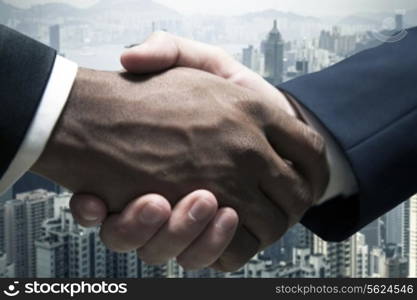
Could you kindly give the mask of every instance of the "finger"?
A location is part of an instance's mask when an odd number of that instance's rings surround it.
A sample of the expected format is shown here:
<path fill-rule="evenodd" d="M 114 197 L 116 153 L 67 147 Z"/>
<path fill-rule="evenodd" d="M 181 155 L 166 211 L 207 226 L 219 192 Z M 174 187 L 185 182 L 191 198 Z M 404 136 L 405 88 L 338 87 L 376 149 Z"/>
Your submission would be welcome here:
<path fill-rule="evenodd" d="M 273 99 L 278 107 L 294 117 L 295 115 L 294 110 L 284 96 L 274 87 L 267 82 L 258 74 L 249 69 L 237 61 L 223 50 L 221 48 L 183 38 L 164 32 L 156 32 L 149 37 L 145 42 L 124 52 L 121 57 L 121 63 L 126 70 L 132 73 L 140 74 L 144 74 L 162 71 L 175 67 L 185 67 L 197 69 L 208 72 L 228 80 L 236 84 L 252 90 L 266 97 Z"/>
<path fill-rule="evenodd" d="M 145 262 L 149 264 L 160 264 L 164 263 L 170 259 L 176 257 L 182 252 L 203 232 L 207 225 L 215 215 L 217 210 L 217 201 L 213 194 L 209 192 L 200 190 L 190 194 L 178 203 L 174 209 L 170 219 L 158 233 L 142 248 L 138 250 L 139 257 Z"/>
<path fill-rule="evenodd" d="M 279 154 L 281 158 L 290 161 L 293 169 L 297 171 L 306 181 L 306 183 L 310 189 L 310 194 L 314 199 L 318 199 L 324 191 L 327 185 L 329 177 L 326 154 L 324 141 L 322 137 L 308 126 L 292 117 L 279 110 L 271 110 L 267 113 L 265 130 L 268 139 L 275 151 Z"/>
<path fill-rule="evenodd" d="M 211 267 L 222 272 L 229 272 L 236 271 L 249 261 L 260 249 L 260 243 L 245 227 L 239 226 L 236 233 L 231 242 L 221 256 Z"/>
<path fill-rule="evenodd" d="M 237 214 L 232 208 L 222 208 L 217 213 L 215 218 L 208 226 L 202 235 L 195 240 L 188 248 L 177 257 L 177 261 L 185 270 L 191 270 L 202 269 L 211 265 L 219 258 L 231 241 L 237 228 L 239 219 Z"/>
<path fill-rule="evenodd" d="M 164 32 L 156 32 L 149 37 L 145 42 L 138 46 L 131 48 L 121 55 L 121 62 L 123 66 L 127 71 L 140 74 L 165 70 L 174 67 L 188 67 L 206 71 L 225 78 L 228 78 L 235 73 L 237 67 L 241 70 L 246 69 L 225 52 L 217 47 L 186 39 Z"/>
<path fill-rule="evenodd" d="M 309 186 L 304 178 L 294 169 L 292 164 L 284 160 L 277 155 L 271 145 L 268 144 L 269 162 L 264 168 L 264 174 L 262 174 L 259 187 L 264 196 L 280 209 L 285 216 L 285 219 L 288 221 L 287 228 L 299 222 L 302 216 L 309 209 L 313 203 L 313 197 Z"/>
<path fill-rule="evenodd" d="M 119 252 L 127 252 L 138 248 L 146 244 L 149 239 L 158 231 L 169 218 L 171 214 L 170 204 L 166 199 L 159 195 L 154 194 L 150 194 L 139 198 L 131 203 L 119 214 L 115 214 L 108 217 L 101 227 L 100 234 L 103 243 L 111 250 Z"/>
<path fill-rule="evenodd" d="M 76 222 L 85 227 L 92 227 L 100 225 L 106 217 L 107 213 L 107 208 L 103 200 L 93 195 L 81 194 L 74 194 L 70 201 L 70 208 L 74 218 Z"/>
<path fill-rule="evenodd" d="M 250 216 L 244 221 L 244 225 L 248 231 L 258 239 L 259 243 L 259 248 L 265 248 L 282 237 L 289 227 L 289 218 L 287 214 L 278 203 L 274 203 L 260 191 L 256 196 L 256 201 L 247 202 L 249 206 Z"/>

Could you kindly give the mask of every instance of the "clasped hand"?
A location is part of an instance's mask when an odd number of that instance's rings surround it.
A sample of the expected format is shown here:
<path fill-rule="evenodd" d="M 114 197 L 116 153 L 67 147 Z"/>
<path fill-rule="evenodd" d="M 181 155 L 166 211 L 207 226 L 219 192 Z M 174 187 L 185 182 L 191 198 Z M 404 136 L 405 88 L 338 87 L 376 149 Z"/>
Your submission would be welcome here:
<path fill-rule="evenodd" d="M 218 48 L 184 39 L 165 33 L 153 34 L 144 44 L 124 52 L 121 61 L 128 73 L 103 72 L 80 69 L 66 107 L 43 154 L 32 170 L 57 182 L 75 192 L 71 202 L 72 213 L 82 226 L 95 226 L 101 224 L 101 237 L 106 246 L 117 251 L 137 250 L 140 258 L 146 263 L 161 264 L 174 257 L 186 270 L 210 267 L 223 271 L 237 270 L 254 255 L 279 239 L 322 196 L 329 178 L 324 140 L 302 121 L 285 96 L 261 77 L 240 64 Z"/>

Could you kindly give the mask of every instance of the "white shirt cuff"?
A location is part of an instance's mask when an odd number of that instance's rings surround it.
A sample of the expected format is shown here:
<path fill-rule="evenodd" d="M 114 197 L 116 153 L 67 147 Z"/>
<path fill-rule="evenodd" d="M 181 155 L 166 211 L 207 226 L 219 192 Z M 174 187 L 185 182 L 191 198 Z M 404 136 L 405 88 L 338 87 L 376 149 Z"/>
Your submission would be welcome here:
<path fill-rule="evenodd" d="M 50 77 L 36 113 L 32 121 L 20 147 L 10 165 L 0 180 L 0 194 L 4 193 L 12 185 L 31 168 L 41 155 L 58 120 L 66 103 L 77 73 L 78 67 L 76 64 L 60 56 L 57 56 Z"/>
<path fill-rule="evenodd" d="M 358 192 L 359 190 L 356 178 L 345 155 L 326 128 L 319 122 L 315 116 L 300 105 L 297 105 L 298 110 L 308 124 L 324 137 L 326 143 L 327 157 L 330 168 L 330 179 L 325 192 L 321 198 L 317 203 L 319 205 L 338 196 L 342 196 L 347 197 L 352 196 Z"/>

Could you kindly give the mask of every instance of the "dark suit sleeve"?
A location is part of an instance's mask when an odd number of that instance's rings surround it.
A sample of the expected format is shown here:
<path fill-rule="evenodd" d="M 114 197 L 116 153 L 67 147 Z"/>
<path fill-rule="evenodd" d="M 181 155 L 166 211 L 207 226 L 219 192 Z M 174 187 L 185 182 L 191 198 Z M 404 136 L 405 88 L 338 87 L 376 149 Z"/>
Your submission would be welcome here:
<path fill-rule="evenodd" d="M 3 176 L 18 150 L 21 144 L 39 105 L 50 75 L 56 56 L 56 52 L 52 49 L 38 42 L 16 32 L 4 26 L 0 25 L 0 143 L 1 147 L 0 156 L 0 178 Z"/>
<path fill-rule="evenodd" d="M 320 72 L 308 75 L 283 84 L 279 87 L 292 95 L 307 109 L 316 116 L 334 137 L 350 163 L 359 185 L 359 193 L 353 197 L 347 198 L 339 197 L 309 211 L 301 222 L 322 238 L 332 241 L 344 240 L 378 217 L 387 212 L 417 192 L 417 28 L 408 30 L 408 35 L 397 43 L 386 43 L 378 47 L 360 53 L 338 64 Z"/>

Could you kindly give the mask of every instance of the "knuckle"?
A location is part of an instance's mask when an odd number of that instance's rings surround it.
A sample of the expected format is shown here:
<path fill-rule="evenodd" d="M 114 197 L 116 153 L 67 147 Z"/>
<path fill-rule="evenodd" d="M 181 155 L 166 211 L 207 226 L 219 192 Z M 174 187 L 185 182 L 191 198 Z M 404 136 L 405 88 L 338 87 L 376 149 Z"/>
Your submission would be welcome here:
<path fill-rule="evenodd" d="M 299 205 L 295 205 L 295 211 L 296 215 L 300 215 L 302 214 L 309 208 L 314 204 L 315 200 L 313 194 L 311 190 L 308 186 L 305 185 L 301 186 L 300 185 L 296 187 L 296 194 L 298 201 L 294 201 Z"/>
<path fill-rule="evenodd" d="M 128 225 L 123 222 L 115 222 L 115 223 L 113 226 L 113 234 L 116 238 L 117 237 L 122 240 L 126 240 L 130 237 L 131 231 Z"/>
<path fill-rule="evenodd" d="M 213 51 L 213 55 L 214 54 L 219 57 L 221 58 L 225 56 L 229 56 L 229 55 L 222 47 L 216 46 L 212 46 L 213 48 L 212 47 Z"/>
<path fill-rule="evenodd" d="M 265 160 L 265 153 L 266 149 L 263 147 L 264 143 L 262 143 L 261 139 L 256 137 L 255 134 L 237 134 L 229 140 L 230 145 L 232 153 L 233 152 L 237 159 L 239 159 L 246 164 L 255 163 L 259 163 Z"/>
<path fill-rule="evenodd" d="M 309 145 L 312 151 L 312 153 L 318 160 L 318 162 L 322 162 L 324 158 L 325 160 L 326 154 L 326 145 L 325 140 L 319 133 L 308 126 L 304 126 L 304 135 L 307 139 Z"/>

